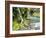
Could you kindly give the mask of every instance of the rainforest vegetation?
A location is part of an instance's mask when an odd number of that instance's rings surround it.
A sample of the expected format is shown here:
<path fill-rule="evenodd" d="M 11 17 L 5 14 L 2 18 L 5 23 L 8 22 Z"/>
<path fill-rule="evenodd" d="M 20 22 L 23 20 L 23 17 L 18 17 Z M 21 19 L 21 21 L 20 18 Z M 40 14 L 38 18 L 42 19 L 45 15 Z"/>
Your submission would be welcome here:
<path fill-rule="evenodd" d="M 35 19 L 30 17 L 36 17 L 40 18 L 40 12 L 39 8 L 30 8 L 18 7 L 13 7 L 12 10 L 13 8 L 12 12 L 13 16 L 12 15 L 13 20 L 12 23 L 13 21 L 12 28 L 13 26 L 13 30 L 17 31 L 18 30 L 30 30 L 28 28 L 30 24 L 31 22 L 32 24 L 32 19 Z M 39 22 L 39 20 L 36 21 Z"/>

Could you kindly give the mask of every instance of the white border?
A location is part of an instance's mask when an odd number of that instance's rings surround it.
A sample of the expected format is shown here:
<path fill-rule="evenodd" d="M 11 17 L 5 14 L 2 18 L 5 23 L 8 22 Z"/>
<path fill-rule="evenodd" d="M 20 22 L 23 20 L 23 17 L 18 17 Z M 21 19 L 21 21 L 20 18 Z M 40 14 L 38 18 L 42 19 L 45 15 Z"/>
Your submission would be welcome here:
<path fill-rule="evenodd" d="M 42 32 L 42 13 L 43 15 L 42 10 L 42 6 L 30 5 L 22 5 L 14 4 L 10 4 L 10 34 L 17 34 L 28 33 L 37 33 Z M 12 7 L 24 7 L 28 8 L 26 7 L 33 8 L 40 8 L 40 30 L 31 30 L 19 31 L 12 31 Z"/>

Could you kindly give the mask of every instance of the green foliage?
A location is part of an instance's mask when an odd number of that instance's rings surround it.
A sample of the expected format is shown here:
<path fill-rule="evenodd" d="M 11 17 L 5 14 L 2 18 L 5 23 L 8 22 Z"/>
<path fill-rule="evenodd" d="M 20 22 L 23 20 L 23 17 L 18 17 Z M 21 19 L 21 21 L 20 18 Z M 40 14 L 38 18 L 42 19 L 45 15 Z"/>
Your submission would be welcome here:
<path fill-rule="evenodd" d="M 13 27 L 12 25 L 13 29 L 14 30 L 18 30 L 19 29 L 19 25 L 21 24 L 18 24 L 14 19 L 13 23 Z"/>
<path fill-rule="evenodd" d="M 12 10 L 13 14 L 13 27 L 12 25 L 13 29 L 13 30 L 17 30 L 15 31 L 20 30 L 23 28 L 24 29 L 28 29 L 26 27 L 31 23 L 31 19 L 29 20 L 27 20 L 28 15 L 29 15 L 31 16 L 29 17 L 33 16 L 37 16 L 38 13 L 35 13 L 36 11 L 35 12 L 36 8 L 35 10 L 32 8 L 25 8 L 13 7 L 13 12 Z M 38 12 L 39 12 L 39 11 L 38 10 Z M 30 14 L 28 14 L 28 13 L 29 13 Z M 38 16 L 39 16 L 39 15 L 38 14 Z"/>

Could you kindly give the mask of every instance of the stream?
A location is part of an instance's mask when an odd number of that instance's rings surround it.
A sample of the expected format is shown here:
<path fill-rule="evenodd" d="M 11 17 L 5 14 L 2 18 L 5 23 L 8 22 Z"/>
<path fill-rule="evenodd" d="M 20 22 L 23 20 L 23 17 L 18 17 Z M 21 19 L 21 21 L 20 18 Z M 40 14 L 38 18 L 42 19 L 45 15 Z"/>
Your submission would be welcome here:
<path fill-rule="evenodd" d="M 23 30 L 39 30 L 40 28 L 40 17 L 35 17 L 31 16 L 30 18 L 28 16 L 28 19 L 32 19 L 31 20 L 31 22 L 28 26 L 28 27 L 20 29 Z"/>

